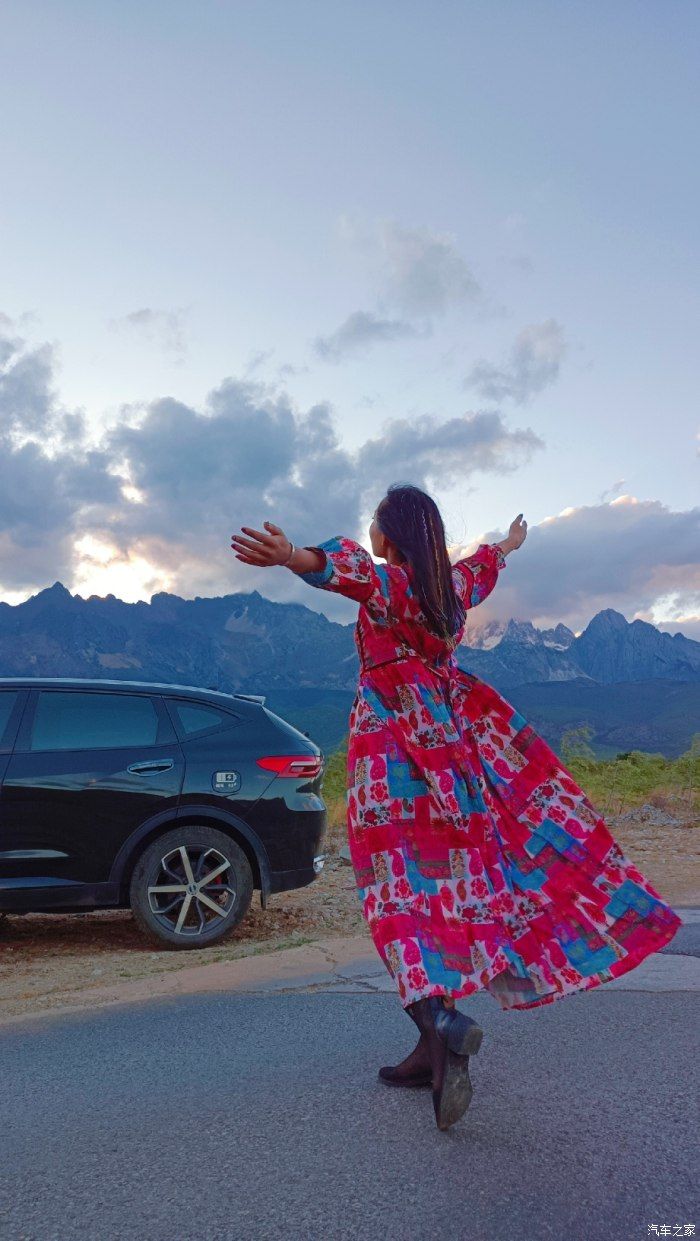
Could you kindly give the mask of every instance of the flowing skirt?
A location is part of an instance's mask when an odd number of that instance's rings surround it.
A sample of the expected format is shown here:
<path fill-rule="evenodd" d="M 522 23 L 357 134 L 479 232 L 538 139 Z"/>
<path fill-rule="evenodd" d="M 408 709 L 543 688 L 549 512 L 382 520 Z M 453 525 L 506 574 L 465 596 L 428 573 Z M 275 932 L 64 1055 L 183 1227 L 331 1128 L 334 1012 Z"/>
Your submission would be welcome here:
<path fill-rule="evenodd" d="M 619 977 L 672 940 L 682 921 L 620 847 L 605 822 L 553 750 L 500 693 L 474 675 L 457 669 L 447 684 L 420 665 L 409 682 L 395 663 L 364 672 L 351 710 L 346 792 L 349 847 L 363 912 L 378 952 L 394 980 L 403 1004 L 441 993 L 456 998 L 486 989 L 505 1010 L 532 1008 Z"/>

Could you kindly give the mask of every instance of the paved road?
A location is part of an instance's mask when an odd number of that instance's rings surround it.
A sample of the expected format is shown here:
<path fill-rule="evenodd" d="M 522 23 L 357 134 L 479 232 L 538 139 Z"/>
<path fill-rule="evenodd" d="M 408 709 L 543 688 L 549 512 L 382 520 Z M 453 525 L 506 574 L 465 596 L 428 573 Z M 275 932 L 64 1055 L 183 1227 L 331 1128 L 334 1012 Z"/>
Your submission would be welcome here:
<path fill-rule="evenodd" d="M 445 1135 L 435 1129 L 429 1092 L 391 1090 L 375 1080 L 376 1067 L 406 1053 L 414 1029 L 391 994 L 367 990 L 185 996 L 15 1024 L 0 1031 L 0 1237 L 5 1241 L 104 1241 L 265 1238 L 428 1239 L 437 1235 L 473 1241 L 598 1241 L 636 1241 L 649 1236 L 648 1225 L 700 1224 L 692 1163 L 697 1136 L 692 1102 L 698 995 L 683 989 L 682 975 L 669 973 L 669 990 L 626 990 L 617 983 L 528 1012 L 504 1013 L 486 993 L 460 1005 L 480 1019 L 487 1032 L 480 1054 L 472 1060 L 475 1097 L 465 1118 Z M 669 971 L 693 957 L 667 955 L 659 964 Z"/>

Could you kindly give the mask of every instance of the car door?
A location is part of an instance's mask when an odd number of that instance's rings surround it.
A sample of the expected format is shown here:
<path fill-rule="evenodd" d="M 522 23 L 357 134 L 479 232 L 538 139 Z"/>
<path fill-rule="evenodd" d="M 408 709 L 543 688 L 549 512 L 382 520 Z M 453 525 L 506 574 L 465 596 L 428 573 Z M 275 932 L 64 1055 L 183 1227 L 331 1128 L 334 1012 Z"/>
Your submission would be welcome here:
<path fill-rule="evenodd" d="M 184 758 L 161 695 L 102 690 L 41 688 L 32 690 L 12 754 L 7 763 L 1 794 L 2 847 L 6 868 L 26 886 L 39 886 L 105 883 L 116 853 L 130 832 L 161 811 L 176 813 L 184 772 Z"/>
<path fill-rule="evenodd" d="M 16 862 L 15 851 L 9 847 L 2 813 L 2 783 L 11 755 L 23 709 L 28 696 L 28 690 L 21 688 L 12 688 L 2 687 L 0 691 L 0 890 L 4 878 L 12 868 L 10 864 Z"/>
<path fill-rule="evenodd" d="M 0 787 L 13 748 L 22 711 L 27 699 L 28 691 L 23 688 L 14 688 L 1 687 L 0 692 Z"/>

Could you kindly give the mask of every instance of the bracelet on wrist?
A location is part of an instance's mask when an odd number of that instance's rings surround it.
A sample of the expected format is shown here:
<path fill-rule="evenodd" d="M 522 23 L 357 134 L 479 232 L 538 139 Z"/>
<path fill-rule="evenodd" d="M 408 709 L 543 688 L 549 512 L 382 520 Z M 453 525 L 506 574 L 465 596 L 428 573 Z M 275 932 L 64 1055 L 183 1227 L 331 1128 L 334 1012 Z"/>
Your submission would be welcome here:
<path fill-rule="evenodd" d="M 294 544 L 290 539 L 290 547 L 291 549 L 286 561 L 280 562 L 282 567 L 287 567 L 290 563 L 296 549 Z"/>

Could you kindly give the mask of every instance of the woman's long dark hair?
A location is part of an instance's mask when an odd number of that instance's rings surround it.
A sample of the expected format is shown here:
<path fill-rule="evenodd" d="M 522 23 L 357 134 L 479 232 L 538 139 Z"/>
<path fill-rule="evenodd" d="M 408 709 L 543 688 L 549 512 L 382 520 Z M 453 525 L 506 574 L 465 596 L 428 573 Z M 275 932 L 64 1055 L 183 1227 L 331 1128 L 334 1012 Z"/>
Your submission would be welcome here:
<path fill-rule="evenodd" d="M 389 486 L 386 494 L 377 507 L 376 521 L 380 531 L 396 545 L 413 568 L 413 586 L 431 628 L 438 636 L 450 641 L 464 624 L 466 613 L 464 604 L 455 591 L 452 579 L 452 568 L 447 551 L 443 520 L 435 501 L 425 492 L 413 485 L 396 483 Z"/>

